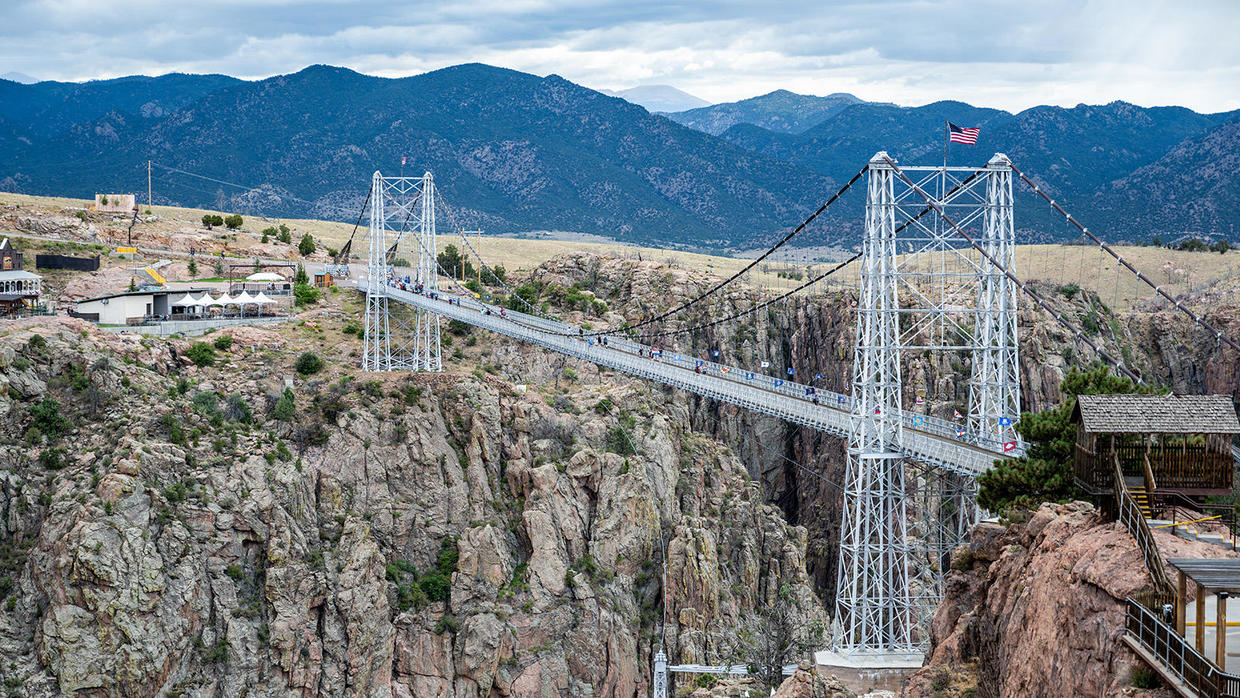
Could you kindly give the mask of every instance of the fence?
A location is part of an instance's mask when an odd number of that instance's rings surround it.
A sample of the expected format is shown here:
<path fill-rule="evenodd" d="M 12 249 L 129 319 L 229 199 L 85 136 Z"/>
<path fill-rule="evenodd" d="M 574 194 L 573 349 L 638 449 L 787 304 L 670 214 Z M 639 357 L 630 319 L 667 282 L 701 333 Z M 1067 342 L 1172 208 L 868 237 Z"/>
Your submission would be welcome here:
<path fill-rule="evenodd" d="M 100 257 L 96 256 L 92 258 L 74 257 L 62 255 L 46 254 L 37 254 L 36 259 L 36 267 L 44 269 L 62 269 L 78 271 L 94 271 L 100 268 Z"/>
<path fill-rule="evenodd" d="M 1188 444 L 1148 449 L 1142 444 L 1118 444 L 1113 448 L 1098 437 L 1095 452 L 1077 443 L 1074 463 L 1075 477 L 1088 487 L 1104 491 L 1110 487 L 1109 465 L 1113 457 L 1119 457 L 1124 475 L 1143 476 L 1146 454 L 1158 488 L 1179 489 L 1231 489 L 1233 457 L 1231 453 L 1213 448 L 1206 444 Z"/>
<path fill-rule="evenodd" d="M 1202 698 L 1240 698 L 1240 676 L 1226 673 L 1204 657 L 1169 625 L 1158 618 L 1155 613 L 1132 598 L 1127 598 L 1126 629 L 1129 637 L 1155 659 L 1161 667 Z"/>

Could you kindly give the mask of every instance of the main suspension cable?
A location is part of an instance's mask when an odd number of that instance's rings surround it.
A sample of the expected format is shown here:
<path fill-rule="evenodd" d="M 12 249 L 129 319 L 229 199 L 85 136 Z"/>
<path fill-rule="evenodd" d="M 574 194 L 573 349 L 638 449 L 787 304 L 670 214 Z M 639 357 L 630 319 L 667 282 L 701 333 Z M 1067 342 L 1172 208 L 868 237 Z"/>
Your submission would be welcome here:
<path fill-rule="evenodd" d="M 616 334 L 620 332 L 627 332 L 659 321 L 693 306 L 717 292 L 753 268 L 780 248 L 796 235 L 802 231 L 855 184 L 869 169 L 868 163 L 820 207 L 792 231 L 788 233 L 778 242 L 743 268 L 702 294 L 658 315 L 631 324 L 627 324 L 622 328 L 609 329 L 584 333 L 584 336 L 595 336 Z"/>
<path fill-rule="evenodd" d="M 1172 302 L 1177 309 L 1184 313 L 1198 325 L 1215 335 L 1216 341 L 1224 342 L 1240 353 L 1240 344 L 1227 337 L 1178 300 L 1162 290 L 1161 286 L 1154 283 L 1107 244 L 1071 215 L 1064 208 L 1048 195 L 1022 171 L 1012 164 L 1011 168 L 1025 184 L 1032 188 L 1035 193 L 1048 202 L 1052 209 L 1064 216 L 1066 221 L 1073 225 L 1094 242 L 1104 251 L 1133 273 L 1143 282 L 1150 287 L 1159 295 Z"/>

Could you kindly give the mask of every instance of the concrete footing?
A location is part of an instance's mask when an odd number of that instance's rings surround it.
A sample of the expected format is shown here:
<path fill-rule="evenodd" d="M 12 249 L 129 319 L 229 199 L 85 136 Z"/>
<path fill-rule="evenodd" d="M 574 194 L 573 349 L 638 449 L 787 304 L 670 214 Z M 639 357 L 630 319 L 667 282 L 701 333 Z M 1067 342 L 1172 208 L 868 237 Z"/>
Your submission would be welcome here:
<path fill-rule="evenodd" d="M 829 650 L 816 652 L 815 659 L 820 673 L 835 675 L 845 686 L 861 695 L 878 689 L 899 693 L 906 678 L 922 667 L 925 658 L 922 653 L 900 653 L 882 652 L 846 653 Z"/>

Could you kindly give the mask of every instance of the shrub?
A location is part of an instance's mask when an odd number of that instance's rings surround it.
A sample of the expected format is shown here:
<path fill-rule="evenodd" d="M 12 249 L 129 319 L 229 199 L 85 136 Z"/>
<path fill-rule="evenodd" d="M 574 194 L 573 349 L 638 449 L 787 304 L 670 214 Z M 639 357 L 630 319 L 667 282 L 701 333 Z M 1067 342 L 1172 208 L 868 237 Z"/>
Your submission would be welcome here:
<path fill-rule="evenodd" d="M 307 233 L 301 239 L 298 245 L 298 249 L 302 256 L 308 256 L 312 254 L 316 251 L 316 245 L 311 234 Z"/>
<path fill-rule="evenodd" d="M 301 354 L 298 358 L 295 366 L 298 373 L 304 376 L 312 375 L 321 371 L 324 366 L 324 361 L 314 353 L 308 351 Z"/>
<path fill-rule="evenodd" d="M 1132 671 L 1131 678 L 1131 682 L 1134 687 L 1142 689 L 1156 689 L 1161 688 L 1162 684 L 1160 677 L 1154 670 L 1147 666 L 1142 665 Z"/>
<path fill-rule="evenodd" d="M 32 426 L 52 440 L 59 438 L 62 434 L 68 430 L 69 422 L 60 412 L 60 402 L 53 398 L 45 398 L 34 405 L 31 409 Z"/>
<path fill-rule="evenodd" d="M 451 585 L 450 578 L 440 574 L 436 573 L 424 575 L 418 582 L 421 589 L 430 601 L 447 601 L 450 597 Z"/>
<path fill-rule="evenodd" d="M 314 288 L 306 284 L 297 284 L 294 287 L 295 304 L 299 306 L 307 306 L 317 303 L 321 295 L 319 289 Z"/>
<path fill-rule="evenodd" d="M 232 394 L 229 398 L 227 406 L 228 417 L 233 420 L 243 424 L 250 424 L 253 420 L 253 410 L 247 401 L 240 394 Z"/>
<path fill-rule="evenodd" d="M 198 269 L 197 264 L 195 260 L 191 259 L 187 267 L 188 274 L 192 277 L 198 277 Z"/>
<path fill-rule="evenodd" d="M 229 350 L 233 343 L 233 338 L 229 335 L 222 335 L 215 338 L 213 342 L 214 348 L 223 351 Z"/>
<path fill-rule="evenodd" d="M 1057 291 L 1062 295 L 1069 300 L 1072 300 L 1081 290 L 1079 285 L 1075 283 L 1068 283 L 1058 287 Z"/>
<path fill-rule="evenodd" d="M 295 411 L 295 398 L 291 389 L 286 388 L 276 403 L 272 410 L 272 417 L 282 421 L 289 421 L 294 417 Z"/>
<path fill-rule="evenodd" d="M 228 229 L 235 230 L 240 228 L 243 224 L 243 217 L 237 214 L 233 214 L 223 219 L 223 223 Z"/>
<path fill-rule="evenodd" d="M 56 447 L 50 447 L 44 449 L 40 454 L 38 459 L 41 466 L 49 470 L 58 470 L 67 464 L 65 452 L 62 448 Z"/>
<path fill-rule="evenodd" d="M 240 566 L 235 564 L 233 564 L 226 567 L 225 572 L 227 576 L 234 580 L 239 580 L 243 577 L 243 572 Z"/>
<path fill-rule="evenodd" d="M 197 366 L 210 366 L 214 364 L 215 360 L 215 350 L 211 345 L 205 342 L 200 341 L 193 342 L 186 352 L 186 356 Z"/>

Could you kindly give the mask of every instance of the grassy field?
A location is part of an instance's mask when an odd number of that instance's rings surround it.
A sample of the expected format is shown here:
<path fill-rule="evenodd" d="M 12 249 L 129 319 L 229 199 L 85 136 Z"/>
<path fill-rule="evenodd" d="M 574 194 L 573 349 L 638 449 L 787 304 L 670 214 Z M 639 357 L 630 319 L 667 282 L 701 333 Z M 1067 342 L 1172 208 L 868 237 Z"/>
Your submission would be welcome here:
<path fill-rule="evenodd" d="M 1015 253 L 1015 271 L 1021 279 L 1046 281 L 1058 285 L 1074 284 L 1099 294 L 1104 303 L 1124 311 L 1152 298 L 1152 292 L 1096 246 L 1044 245 L 1019 245 Z M 751 263 L 747 259 L 590 241 L 471 236 L 470 241 L 488 263 L 502 265 L 511 273 L 529 270 L 557 255 L 579 251 L 658 261 L 683 268 L 701 270 L 723 278 Z M 1160 248 L 1131 246 L 1116 248 L 1128 261 L 1173 295 L 1202 290 L 1240 277 L 1240 253 L 1184 252 Z M 799 265 L 782 262 L 765 262 L 744 277 L 748 283 L 778 292 L 796 287 L 801 281 L 832 267 L 833 263 Z M 247 218 L 243 229 L 253 233 L 271 225 L 283 223 L 293 228 L 295 237 L 307 232 L 328 247 L 340 248 L 353 230 L 353 224 L 311 219 L 277 219 Z M 0 205 L 17 205 L 50 213 L 68 209 L 81 209 L 94 202 L 87 200 L 0 193 Z M 197 224 L 204 213 L 229 213 L 205 210 L 154 205 L 151 212 L 163 218 L 166 230 Z M 940 268 L 967 271 L 967 263 L 926 257 L 907 261 L 917 269 Z M 854 264 L 828 280 L 833 284 L 856 285 L 860 271 Z M 353 252 L 364 259 L 366 229 L 360 227 Z M 450 243 L 462 248 L 460 236 L 440 235 L 437 243 L 441 251 Z"/>

